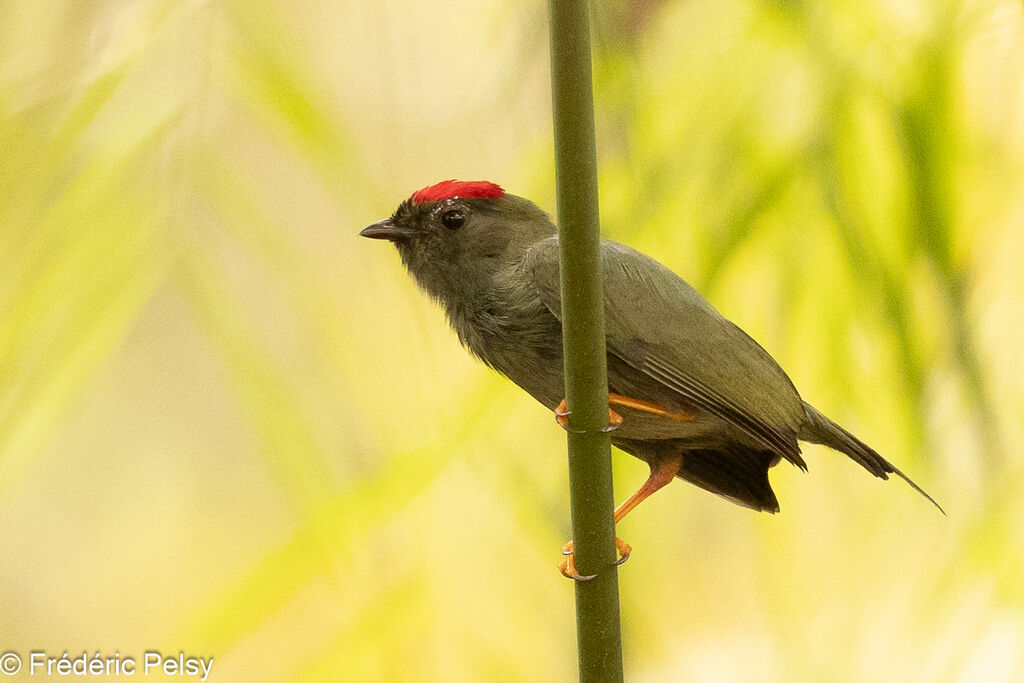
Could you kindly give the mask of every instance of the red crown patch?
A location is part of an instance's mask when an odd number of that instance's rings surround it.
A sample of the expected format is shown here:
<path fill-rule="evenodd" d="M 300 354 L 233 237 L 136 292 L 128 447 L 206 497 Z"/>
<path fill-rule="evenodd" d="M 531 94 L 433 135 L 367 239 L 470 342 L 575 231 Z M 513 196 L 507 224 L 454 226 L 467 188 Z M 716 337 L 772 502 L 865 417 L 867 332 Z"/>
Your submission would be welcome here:
<path fill-rule="evenodd" d="M 424 188 L 412 194 L 412 203 L 417 204 L 428 202 L 439 201 L 456 197 L 469 198 L 497 198 L 503 196 L 504 190 L 499 185 L 486 181 L 468 181 L 446 180 Z"/>

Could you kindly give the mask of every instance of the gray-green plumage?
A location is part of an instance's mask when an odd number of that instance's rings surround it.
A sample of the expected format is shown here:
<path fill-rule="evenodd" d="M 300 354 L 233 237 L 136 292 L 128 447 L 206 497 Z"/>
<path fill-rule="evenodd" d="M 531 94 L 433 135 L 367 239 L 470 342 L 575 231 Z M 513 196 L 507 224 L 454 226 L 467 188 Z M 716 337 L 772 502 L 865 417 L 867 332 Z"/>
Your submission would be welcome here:
<path fill-rule="evenodd" d="M 679 476 L 742 505 L 759 510 L 778 511 L 778 503 L 767 479 L 767 470 L 783 458 L 806 470 L 797 441 L 818 442 L 845 453 L 879 478 L 894 473 L 928 496 L 888 461 L 802 400 L 790 379 L 766 351 L 673 272 L 643 254 L 611 240 L 601 240 L 609 391 L 693 414 L 692 420 L 672 420 L 634 409 L 616 407 L 624 422 L 612 435 L 613 444 L 651 464 L 683 454 Z M 460 340 L 474 354 L 526 390 L 549 409 L 555 408 L 564 394 L 561 341 L 558 239 L 554 225 L 533 203 L 512 194 L 493 197 L 448 197 L 434 201 L 405 201 L 392 217 L 362 231 L 364 235 L 392 240 L 419 285 L 441 303 Z"/>

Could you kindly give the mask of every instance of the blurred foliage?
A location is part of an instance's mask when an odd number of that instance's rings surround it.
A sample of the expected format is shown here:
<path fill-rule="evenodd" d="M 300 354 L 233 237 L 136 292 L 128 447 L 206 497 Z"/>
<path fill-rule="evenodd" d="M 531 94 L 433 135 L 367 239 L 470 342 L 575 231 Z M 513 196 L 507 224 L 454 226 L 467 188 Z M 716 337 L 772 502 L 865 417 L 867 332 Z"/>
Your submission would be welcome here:
<path fill-rule="evenodd" d="M 385 246 L 355 236 L 418 187 L 446 177 L 493 179 L 553 210 L 544 3 L 367 3 L 120 0 L 11 2 L 0 22 L 0 557 L 0 650 L 140 654 L 149 647 L 215 657 L 212 680 L 569 680 L 575 673 L 572 590 L 554 569 L 569 528 L 563 437 L 544 409 L 470 360 Z M 747 0 L 648 1 L 595 4 L 595 66 L 604 232 L 650 253 L 683 275 L 776 355 L 806 396 L 911 474 L 947 508 L 945 519 L 900 483 L 877 482 L 844 459 L 808 445 L 809 475 L 781 466 L 771 473 L 784 513 L 758 516 L 679 483 L 650 501 L 622 527 L 637 552 L 621 573 L 627 672 L 629 680 L 1019 680 L 1024 672 L 1024 466 L 1018 445 L 1024 438 L 1024 277 L 1024 22 L 1020 3 L 995 0 L 802 3 Z M 616 454 L 619 498 L 644 479 L 643 464 Z"/>

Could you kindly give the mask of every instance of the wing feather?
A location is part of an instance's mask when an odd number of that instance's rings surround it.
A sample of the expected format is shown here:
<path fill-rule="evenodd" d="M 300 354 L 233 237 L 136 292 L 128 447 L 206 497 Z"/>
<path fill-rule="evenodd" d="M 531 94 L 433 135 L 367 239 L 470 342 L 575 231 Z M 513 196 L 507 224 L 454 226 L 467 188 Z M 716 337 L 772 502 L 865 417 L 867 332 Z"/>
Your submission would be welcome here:
<path fill-rule="evenodd" d="M 604 280 L 607 351 L 666 390 L 667 395 L 690 403 L 742 431 L 760 445 L 805 468 L 796 437 L 805 415 L 800 397 L 788 377 L 765 350 L 741 330 L 722 316 L 686 282 L 656 261 L 624 245 L 605 239 L 601 241 L 602 273 Z M 561 317 L 558 263 L 558 236 L 537 242 L 529 251 L 523 263 L 534 282 L 537 294 L 554 316 Z M 649 401 L 662 398 L 642 396 Z"/>

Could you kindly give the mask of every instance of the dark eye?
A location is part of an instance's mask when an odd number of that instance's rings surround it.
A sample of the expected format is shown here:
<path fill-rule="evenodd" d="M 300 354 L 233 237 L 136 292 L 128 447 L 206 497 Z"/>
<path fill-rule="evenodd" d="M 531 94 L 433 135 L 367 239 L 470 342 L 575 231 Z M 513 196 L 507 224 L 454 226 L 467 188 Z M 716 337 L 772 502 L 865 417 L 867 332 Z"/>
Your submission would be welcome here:
<path fill-rule="evenodd" d="M 454 210 L 449 210 L 442 214 L 441 219 L 442 224 L 447 228 L 453 230 L 462 227 L 465 221 L 465 216 L 461 210 L 453 209 Z"/>

